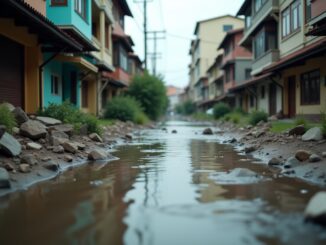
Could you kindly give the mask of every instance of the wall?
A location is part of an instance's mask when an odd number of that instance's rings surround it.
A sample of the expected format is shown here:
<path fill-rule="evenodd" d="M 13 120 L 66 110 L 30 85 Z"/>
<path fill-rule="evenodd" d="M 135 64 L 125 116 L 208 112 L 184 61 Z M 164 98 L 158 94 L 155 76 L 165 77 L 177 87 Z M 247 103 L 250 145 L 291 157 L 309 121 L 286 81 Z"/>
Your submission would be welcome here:
<path fill-rule="evenodd" d="M 252 61 L 250 60 L 245 60 L 237 59 L 235 62 L 235 79 L 237 83 L 237 84 L 241 84 L 243 81 L 247 80 L 246 77 L 246 69 L 251 69 Z"/>
<path fill-rule="evenodd" d="M 23 0 L 30 5 L 39 12 L 43 15 L 46 16 L 46 4 L 44 0 Z"/>
<path fill-rule="evenodd" d="M 326 1 L 324 0 L 312 0 L 312 18 L 317 17 L 322 14 L 326 11 Z"/>

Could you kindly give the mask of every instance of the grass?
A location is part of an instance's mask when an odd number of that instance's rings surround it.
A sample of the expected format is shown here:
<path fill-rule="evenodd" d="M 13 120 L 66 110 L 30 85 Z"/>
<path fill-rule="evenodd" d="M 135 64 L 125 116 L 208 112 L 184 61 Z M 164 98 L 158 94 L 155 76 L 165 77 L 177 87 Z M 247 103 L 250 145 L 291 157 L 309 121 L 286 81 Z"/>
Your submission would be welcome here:
<path fill-rule="evenodd" d="M 100 119 L 99 122 L 100 125 L 103 126 L 111 126 L 115 124 L 116 120 L 106 119 Z"/>
<path fill-rule="evenodd" d="M 272 122 L 272 125 L 271 132 L 278 133 L 280 133 L 286 130 L 288 130 L 295 127 L 296 125 L 297 127 L 296 122 L 282 121 L 274 121 L 276 122 Z M 312 123 L 308 122 L 307 125 L 307 129 L 309 129 L 313 127 L 321 127 L 321 124 L 319 123 Z"/>
<path fill-rule="evenodd" d="M 191 117 L 196 120 L 199 121 L 207 121 L 214 120 L 213 115 L 210 115 L 203 112 L 196 112 L 198 113 L 194 113 Z"/>

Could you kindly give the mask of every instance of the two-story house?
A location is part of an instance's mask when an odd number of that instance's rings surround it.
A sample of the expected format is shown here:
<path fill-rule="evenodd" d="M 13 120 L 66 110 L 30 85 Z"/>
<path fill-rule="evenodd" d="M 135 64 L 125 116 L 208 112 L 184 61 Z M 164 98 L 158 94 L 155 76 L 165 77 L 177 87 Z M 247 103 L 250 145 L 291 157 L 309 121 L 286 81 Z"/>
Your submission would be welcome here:
<path fill-rule="evenodd" d="M 240 16 L 245 16 L 245 22 L 244 35 L 239 44 L 252 52 L 253 56 L 251 78 L 246 85 L 250 86 L 250 91 L 252 91 L 250 99 L 250 107 L 255 109 L 262 110 L 272 115 L 282 112 L 282 96 L 283 88 L 279 80 L 279 75 L 272 73 L 262 76 L 263 70 L 279 60 L 278 29 L 279 13 L 280 13 L 279 4 L 279 0 L 245 0 L 237 14 Z"/>
<path fill-rule="evenodd" d="M 48 61 L 44 69 L 44 97 L 43 106 L 45 107 L 52 103 L 59 104 L 65 101 L 69 101 L 77 107 L 91 113 L 96 114 L 96 92 L 97 82 L 96 75 L 99 69 L 82 53 L 93 51 L 98 51 L 92 43 L 92 0 L 78 0 L 74 1 L 60 0 L 46 0 L 46 16 L 58 26 L 63 31 L 83 45 L 82 52 L 77 53 L 73 53 L 65 49 L 57 50 L 52 53 L 44 55 L 44 59 Z"/>
<path fill-rule="evenodd" d="M 70 52 L 80 52 L 84 49 L 83 45 L 73 39 L 46 18 L 46 10 L 47 12 L 46 2 L 42 0 L 30 0 L 26 1 L 20 0 L 8 0 L 0 2 L 0 50 L 1 54 L 0 61 L 0 102 L 8 102 L 21 107 L 28 113 L 35 113 L 38 109 L 42 107 L 44 98 L 43 81 L 45 74 L 44 69 L 49 60 L 48 56 L 53 57 L 52 53 L 56 54 L 63 50 Z"/>
<path fill-rule="evenodd" d="M 218 17 L 197 22 L 195 29 L 194 34 L 196 38 L 191 44 L 192 67 L 193 71 L 193 76 L 192 80 L 190 84 L 190 93 L 193 94 L 193 100 L 198 104 L 208 99 L 208 95 L 209 85 L 207 75 L 207 71 L 210 66 L 214 63 L 217 56 L 223 52 L 216 49 L 220 44 L 224 37 L 227 31 L 234 29 L 242 28 L 244 24 L 242 19 L 227 15 Z"/>
<path fill-rule="evenodd" d="M 230 90 L 235 88 L 243 84 L 250 76 L 251 72 L 252 58 L 252 54 L 247 50 L 239 45 L 240 40 L 243 38 L 243 28 L 240 28 L 227 32 L 219 47 L 220 50 L 224 50 L 223 58 L 221 67 L 224 71 L 224 92 L 226 95 L 225 99 L 231 107 L 242 107 L 242 98 L 241 94 L 230 93 L 232 92 Z"/>
<path fill-rule="evenodd" d="M 278 37 L 278 41 L 280 56 L 280 60 L 274 64 L 266 68 L 265 71 L 275 73 L 280 76 L 283 87 L 284 94 L 283 99 L 284 103 L 283 107 L 284 115 L 290 117 L 298 115 L 302 115 L 313 118 L 320 115 L 321 112 L 326 111 L 326 88 L 325 84 L 326 70 L 325 64 L 326 62 L 326 38 L 322 34 L 323 28 L 325 21 L 326 5 L 326 1 L 306 0 L 285 0 L 280 2 L 279 6 Z"/>

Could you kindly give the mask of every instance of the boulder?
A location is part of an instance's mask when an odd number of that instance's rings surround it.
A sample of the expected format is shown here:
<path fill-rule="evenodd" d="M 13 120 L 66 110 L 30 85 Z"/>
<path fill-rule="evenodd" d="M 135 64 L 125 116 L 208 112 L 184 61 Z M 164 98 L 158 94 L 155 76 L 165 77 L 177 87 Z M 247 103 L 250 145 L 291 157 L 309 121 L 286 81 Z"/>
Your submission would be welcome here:
<path fill-rule="evenodd" d="M 20 164 L 19 167 L 19 171 L 23 173 L 27 173 L 31 172 L 31 169 L 29 164 Z"/>
<path fill-rule="evenodd" d="M 305 134 L 306 130 L 304 125 L 299 125 L 293 128 L 289 131 L 289 135 L 301 135 Z"/>
<path fill-rule="evenodd" d="M 60 124 L 62 125 L 57 125 L 53 127 L 53 130 L 63 132 L 70 136 L 72 136 L 74 131 L 74 129 L 73 125 L 69 124 Z"/>
<path fill-rule="evenodd" d="M 94 141 L 97 142 L 103 142 L 103 140 L 97 133 L 93 133 L 89 135 L 89 138 Z"/>
<path fill-rule="evenodd" d="M 21 163 L 25 163 L 31 165 L 31 166 L 36 165 L 38 164 L 38 160 L 33 156 L 35 155 L 30 154 L 26 154 L 22 156 L 21 159 Z"/>
<path fill-rule="evenodd" d="M 59 164 L 53 161 L 50 161 L 43 164 L 44 169 L 45 168 L 52 171 L 57 172 L 61 169 Z"/>
<path fill-rule="evenodd" d="M 253 152 L 257 149 L 256 148 L 255 146 L 247 146 L 249 147 L 245 147 L 244 152 L 248 154 L 249 153 Z"/>
<path fill-rule="evenodd" d="M 39 116 L 35 118 L 37 119 L 36 120 L 40 121 L 42 123 L 47 126 L 53 126 L 58 125 L 63 123 L 59 120 L 53 118 L 47 117 L 43 117 Z"/>
<path fill-rule="evenodd" d="M 172 130 L 172 134 L 177 134 L 177 130 Z"/>
<path fill-rule="evenodd" d="M 73 157 L 69 155 L 65 155 L 64 158 L 65 161 L 68 162 L 72 162 L 73 161 Z"/>
<path fill-rule="evenodd" d="M 18 125 L 20 125 L 28 121 L 29 119 L 27 115 L 22 109 L 23 108 L 17 107 L 12 111 L 14 115 Z"/>
<path fill-rule="evenodd" d="M 305 150 L 298 150 L 295 155 L 296 159 L 302 162 L 308 160 L 311 155 L 311 153 Z"/>
<path fill-rule="evenodd" d="M 125 137 L 127 140 L 132 140 L 133 138 L 134 137 L 130 134 L 126 134 Z"/>
<path fill-rule="evenodd" d="M 84 150 L 86 147 L 86 145 L 78 142 L 74 142 L 75 145 L 77 146 L 78 150 Z"/>
<path fill-rule="evenodd" d="M 69 139 L 61 138 L 59 138 L 51 136 L 50 139 L 50 144 L 53 146 L 57 146 L 62 145 L 67 142 L 69 142 Z"/>
<path fill-rule="evenodd" d="M 73 154 L 77 152 L 78 151 L 78 147 L 76 146 L 77 145 L 71 142 L 66 142 L 62 144 L 63 147 L 65 151 L 69 153 L 73 153 Z"/>
<path fill-rule="evenodd" d="M 69 135 L 62 131 L 58 131 L 54 130 L 55 131 L 51 131 L 51 136 L 54 137 L 66 139 L 69 139 Z"/>
<path fill-rule="evenodd" d="M 17 156 L 21 153 L 22 149 L 22 147 L 21 145 L 14 137 L 7 133 L 4 133 L 0 139 L 0 152 L 2 152 L 7 155 L 12 157 L 13 156 Z"/>
<path fill-rule="evenodd" d="M 5 102 L 5 103 L 0 104 L 4 106 L 6 107 L 7 107 L 7 108 L 10 112 L 14 111 L 15 107 L 15 106 L 9 103 Z"/>
<path fill-rule="evenodd" d="M 15 166 L 11 163 L 10 162 L 6 162 L 5 164 L 4 162 L 4 168 L 8 171 L 14 171 L 15 170 Z"/>
<path fill-rule="evenodd" d="M 26 146 L 28 150 L 41 150 L 42 149 L 42 145 L 38 144 L 39 143 L 29 142 Z"/>
<path fill-rule="evenodd" d="M 303 135 L 302 136 L 302 141 L 318 141 L 323 139 L 323 135 L 322 131 L 319 127 L 315 127 L 310 129 Z"/>
<path fill-rule="evenodd" d="M 205 135 L 213 135 L 213 130 L 211 128 L 208 128 L 204 129 L 204 130 L 202 134 Z"/>
<path fill-rule="evenodd" d="M 322 152 L 322 157 L 325 158 L 326 158 L 326 152 Z"/>
<path fill-rule="evenodd" d="M 321 161 L 322 160 L 320 156 L 316 154 L 312 154 L 309 158 L 309 162 L 313 162 L 312 163 Z"/>
<path fill-rule="evenodd" d="M 269 160 L 268 165 L 270 166 L 274 166 L 281 165 L 282 161 L 279 159 L 277 158 L 273 158 Z"/>
<path fill-rule="evenodd" d="M 46 127 L 41 123 L 37 121 L 29 120 L 21 125 L 20 130 L 20 134 L 33 140 L 38 140 L 46 137 L 47 133 Z"/>
<path fill-rule="evenodd" d="M 0 168 L 0 188 L 10 188 L 11 184 L 10 186 L 10 177 L 6 169 L 5 169 L 1 167 Z"/>
<path fill-rule="evenodd" d="M 55 153 L 60 154 L 64 153 L 64 148 L 60 145 L 59 145 L 55 147 L 54 146 L 53 151 Z"/>
<path fill-rule="evenodd" d="M 88 159 L 93 161 L 104 160 L 109 159 L 107 158 L 111 155 L 104 150 L 98 149 L 96 150 L 91 151 L 88 155 Z"/>
<path fill-rule="evenodd" d="M 306 208 L 304 213 L 306 221 L 315 223 L 324 226 L 326 226 L 326 192 L 319 192 L 313 196 L 309 202 Z"/>
<path fill-rule="evenodd" d="M 20 133 L 20 129 L 17 127 L 13 127 L 12 130 L 13 134 L 18 135 Z"/>
<path fill-rule="evenodd" d="M 288 169 L 291 168 L 298 166 L 300 163 L 297 158 L 293 157 L 291 157 L 287 159 L 284 165 L 284 168 Z"/>

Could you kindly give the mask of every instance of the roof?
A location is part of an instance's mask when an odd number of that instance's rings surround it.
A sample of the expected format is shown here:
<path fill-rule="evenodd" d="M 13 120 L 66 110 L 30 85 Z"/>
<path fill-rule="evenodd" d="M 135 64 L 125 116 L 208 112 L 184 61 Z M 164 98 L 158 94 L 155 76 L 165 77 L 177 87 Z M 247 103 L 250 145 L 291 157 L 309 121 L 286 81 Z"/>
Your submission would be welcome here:
<path fill-rule="evenodd" d="M 239 33 L 243 32 L 244 28 L 239 28 L 237 29 L 231 30 L 227 32 L 225 36 L 219 46 L 218 49 L 222 49 L 225 44 L 230 37 L 238 33 Z"/>
<path fill-rule="evenodd" d="M 128 55 L 129 57 L 135 60 L 141 64 L 142 64 L 142 62 L 138 55 L 134 53 L 130 52 Z"/>
<path fill-rule="evenodd" d="M 82 51 L 83 46 L 72 38 L 66 33 L 64 32 L 52 22 L 44 16 L 31 6 L 22 0 L 8 0 L 4 1 L 0 1 L 0 17 L 10 18 L 14 18 L 16 23 L 19 23 L 20 25 L 28 27 L 29 31 L 38 35 L 39 42 L 42 44 L 50 45 L 59 49 L 66 48 L 70 51 Z"/>
<path fill-rule="evenodd" d="M 258 76 L 254 77 L 241 83 L 241 84 L 230 89 L 229 90 L 230 92 L 234 92 L 235 91 L 240 90 L 251 85 L 253 85 L 273 75 L 274 73 L 272 72 L 271 72 Z"/>
<path fill-rule="evenodd" d="M 133 52 L 132 47 L 134 44 L 130 36 L 126 34 L 125 33 L 121 26 L 116 22 L 113 29 L 112 36 L 119 40 L 123 42 L 126 47 L 127 47 L 129 52 Z"/>
<path fill-rule="evenodd" d="M 236 15 L 238 16 L 241 15 L 245 15 L 245 13 L 248 8 L 249 7 L 250 7 L 251 0 L 245 0 L 241 6 L 239 10 Z"/>
<path fill-rule="evenodd" d="M 218 62 L 221 62 L 223 58 L 223 54 L 219 54 L 215 59 L 213 63 L 211 65 L 207 70 L 208 71 L 212 70 Z"/>
<path fill-rule="evenodd" d="M 241 20 L 243 19 L 230 15 L 225 15 L 221 16 L 212 18 L 199 21 L 197 21 L 194 33 L 196 35 L 198 31 L 200 23 L 201 24 L 207 22 L 216 20 L 221 19 L 228 17 L 240 20 Z"/>
<path fill-rule="evenodd" d="M 128 16 L 133 17 L 133 16 L 130 9 L 128 4 L 126 0 L 116 0 L 118 1 L 115 1 L 119 3 L 121 7 L 124 12 L 124 14 Z"/>

